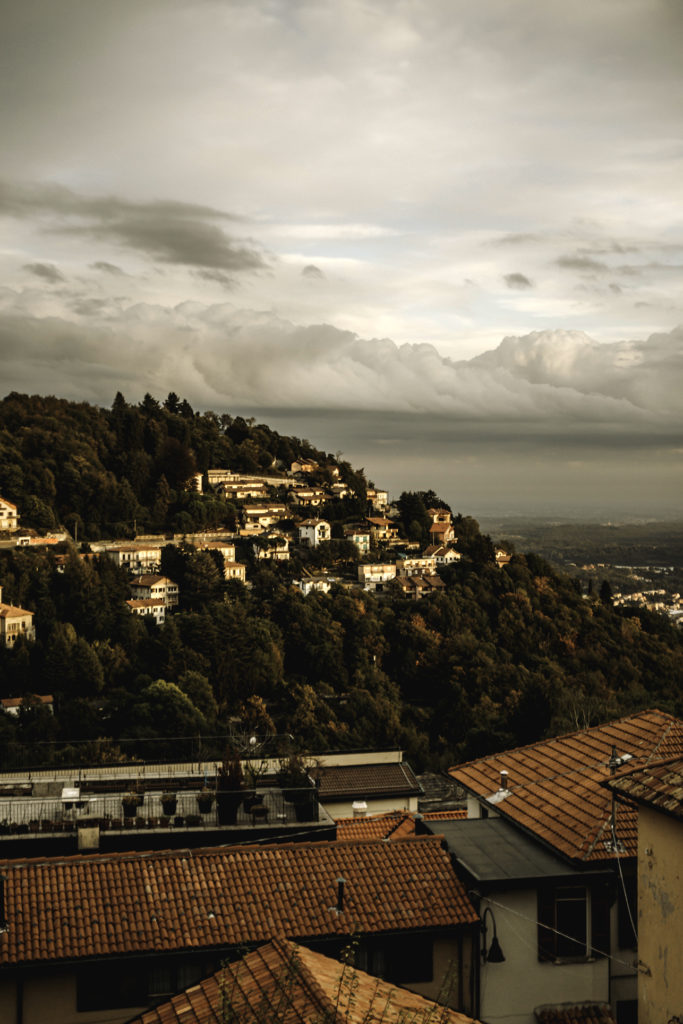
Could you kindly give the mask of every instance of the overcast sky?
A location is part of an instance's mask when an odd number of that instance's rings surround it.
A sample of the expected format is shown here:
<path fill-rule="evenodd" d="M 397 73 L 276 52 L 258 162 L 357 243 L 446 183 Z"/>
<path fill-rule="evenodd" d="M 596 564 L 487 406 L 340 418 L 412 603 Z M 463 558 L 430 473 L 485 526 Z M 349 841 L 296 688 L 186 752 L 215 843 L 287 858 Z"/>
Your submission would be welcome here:
<path fill-rule="evenodd" d="M 625 511 L 638 499 L 669 512 L 680 502 L 683 362 L 683 158 L 681 64 L 683 5 L 677 0 L 481 0 L 106 0 L 24 0 L 3 5 L 0 124 L 0 357 L 2 389 L 54 394 L 109 404 L 118 389 L 130 400 L 174 390 L 200 408 L 282 414 L 293 433 L 324 434 L 396 489 L 420 485 L 430 462 L 451 481 L 441 489 L 482 509 L 488 501 L 563 504 L 572 494 L 597 510 L 611 495 Z"/>

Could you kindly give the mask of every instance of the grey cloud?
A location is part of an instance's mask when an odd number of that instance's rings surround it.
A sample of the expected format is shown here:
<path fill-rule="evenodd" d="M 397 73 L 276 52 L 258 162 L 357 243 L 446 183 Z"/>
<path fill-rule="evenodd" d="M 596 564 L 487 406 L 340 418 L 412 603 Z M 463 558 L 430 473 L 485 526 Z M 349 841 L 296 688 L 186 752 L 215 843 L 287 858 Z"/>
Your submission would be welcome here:
<path fill-rule="evenodd" d="M 576 270 L 582 272 L 602 272 L 610 270 L 607 264 L 593 259 L 587 256 L 577 254 L 562 256 L 556 260 L 556 264 L 564 269 Z"/>
<path fill-rule="evenodd" d="M 195 272 L 195 276 L 201 279 L 219 284 L 227 290 L 232 290 L 235 286 L 236 282 L 226 274 L 218 270 L 201 270 Z"/>
<path fill-rule="evenodd" d="M 232 215 L 209 206 L 164 200 L 145 202 L 131 202 L 114 196 L 96 197 L 83 196 L 61 186 L 49 185 L 22 186 L 6 182 L 0 184 L 0 213 L 22 219 L 48 218 L 47 229 L 55 233 L 109 240 L 145 253 L 167 263 L 241 271 L 263 270 L 267 265 L 263 254 L 253 242 L 239 241 L 226 234 L 220 223 L 239 219 Z"/>
<path fill-rule="evenodd" d="M 542 240 L 542 236 L 532 233 L 509 233 L 493 240 L 492 244 L 501 246 L 510 245 L 519 245 L 531 242 L 537 242 Z"/>
<path fill-rule="evenodd" d="M 610 283 L 609 285 L 609 289 L 616 294 L 620 294 L 622 293 L 622 289 L 618 284 L 614 283 Z"/>
<path fill-rule="evenodd" d="M 64 282 L 66 279 L 54 264 L 36 262 L 38 263 L 25 264 L 24 269 L 37 276 L 51 283 L 57 283 Z"/>
<path fill-rule="evenodd" d="M 515 289 L 523 289 L 532 288 L 533 284 L 531 280 L 523 274 L 518 272 L 515 272 L 504 275 L 504 279 L 508 288 Z"/>
<path fill-rule="evenodd" d="M 95 269 L 113 275 L 123 275 L 123 269 L 115 265 L 105 261 L 97 261 L 89 265 L 91 269 Z"/>
<path fill-rule="evenodd" d="M 312 264 L 309 264 L 302 269 L 301 274 L 302 276 L 313 279 L 324 279 L 325 277 L 324 273 L 316 266 Z"/>

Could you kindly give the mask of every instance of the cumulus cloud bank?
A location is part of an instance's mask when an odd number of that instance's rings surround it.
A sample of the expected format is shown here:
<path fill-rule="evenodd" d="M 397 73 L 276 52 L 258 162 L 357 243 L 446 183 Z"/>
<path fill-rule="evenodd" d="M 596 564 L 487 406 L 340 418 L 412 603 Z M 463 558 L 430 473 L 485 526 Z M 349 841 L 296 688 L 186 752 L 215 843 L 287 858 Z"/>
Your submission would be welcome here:
<path fill-rule="evenodd" d="M 85 294 L 74 296 L 59 316 L 35 316 L 33 297 L 6 289 L 0 296 L 0 348 L 6 389 L 49 391 L 108 404 L 117 388 L 133 398 L 147 391 L 160 395 L 176 389 L 199 407 L 227 408 L 340 409 L 435 414 L 488 423 L 504 421 L 628 424 L 640 429 L 680 421 L 680 394 L 683 383 L 683 328 L 640 341 L 599 344 L 581 332 L 547 331 L 504 339 L 496 349 L 468 361 L 451 361 L 430 344 L 396 344 L 388 339 L 365 339 L 329 325 L 300 326 L 267 313 L 241 310 L 229 303 L 209 305 L 189 301 L 173 307 L 108 300 Z"/>

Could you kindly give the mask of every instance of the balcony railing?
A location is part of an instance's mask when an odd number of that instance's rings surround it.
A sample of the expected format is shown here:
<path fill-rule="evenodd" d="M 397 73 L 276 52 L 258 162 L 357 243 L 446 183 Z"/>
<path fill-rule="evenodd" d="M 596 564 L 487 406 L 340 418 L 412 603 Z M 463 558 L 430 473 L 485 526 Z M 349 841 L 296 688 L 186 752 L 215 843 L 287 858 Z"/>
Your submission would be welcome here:
<path fill-rule="evenodd" d="M 124 801 L 125 794 L 81 795 L 79 801 L 34 797 L 17 797 L 0 801 L 0 840 L 27 834 L 50 834 L 76 831 L 79 827 L 98 826 L 103 831 L 163 829 L 204 829 L 266 827 L 299 823 L 333 822 L 326 811 L 319 805 L 315 789 L 287 790 L 266 787 L 237 793 L 226 805 L 219 799 L 214 799 L 210 810 L 200 810 L 197 791 L 180 791 L 175 794 L 175 807 L 163 801 L 161 792 L 139 794 L 135 805 Z"/>

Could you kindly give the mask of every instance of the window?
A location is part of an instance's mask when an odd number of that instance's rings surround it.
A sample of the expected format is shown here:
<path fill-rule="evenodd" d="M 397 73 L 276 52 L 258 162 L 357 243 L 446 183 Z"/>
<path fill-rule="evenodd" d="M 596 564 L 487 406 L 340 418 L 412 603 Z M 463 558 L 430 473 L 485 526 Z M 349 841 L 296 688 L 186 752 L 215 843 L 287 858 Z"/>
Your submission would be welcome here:
<path fill-rule="evenodd" d="M 538 893 L 538 954 L 541 961 L 561 961 L 608 956 L 610 939 L 609 928 L 609 893 L 605 883 L 597 883 L 591 888 L 579 885 L 557 886 L 540 889 Z"/>
<path fill-rule="evenodd" d="M 408 984 L 422 982 L 429 982 L 433 980 L 433 940 L 427 937 L 388 936 L 381 940 L 371 940 L 360 944 L 356 952 L 355 966 L 393 984 Z"/>

